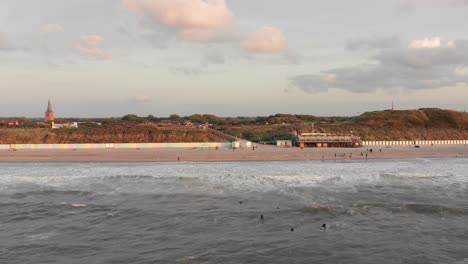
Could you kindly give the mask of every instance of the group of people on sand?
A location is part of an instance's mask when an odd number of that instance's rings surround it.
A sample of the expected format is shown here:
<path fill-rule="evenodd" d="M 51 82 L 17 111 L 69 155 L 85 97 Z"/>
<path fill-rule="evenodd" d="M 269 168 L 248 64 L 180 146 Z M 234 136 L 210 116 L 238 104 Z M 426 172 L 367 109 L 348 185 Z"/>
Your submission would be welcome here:
<path fill-rule="evenodd" d="M 335 161 L 337 158 L 341 158 L 343 159 L 347 158 L 351 159 L 353 158 L 353 154 L 351 151 L 348 156 L 346 153 L 335 153 L 334 155 Z M 360 157 L 364 158 L 364 156 L 367 160 L 369 153 L 373 153 L 374 150 L 372 148 L 370 149 L 366 149 L 366 152 L 360 152 Z M 325 160 L 325 155 L 322 155 L 322 160 Z M 382 149 L 379 149 L 380 154 L 382 151 Z"/>

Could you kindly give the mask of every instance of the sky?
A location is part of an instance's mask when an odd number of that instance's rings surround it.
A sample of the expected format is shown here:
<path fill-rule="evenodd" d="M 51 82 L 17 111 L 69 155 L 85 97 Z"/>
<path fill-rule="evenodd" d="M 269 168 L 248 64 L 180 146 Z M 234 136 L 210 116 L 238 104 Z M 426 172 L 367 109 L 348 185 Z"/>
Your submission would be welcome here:
<path fill-rule="evenodd" d="M 330 0 L 326 1 L 304 0 L 43 0 L 1 0 L 0 8 L 0 116 L 43 117 L 49 97 L 57 117 L 118 117 L 127 114 L 166 116 L 173 114 L 186 115 L 207 113 L 222 116 L 259 116 L 279 113 L 352 116 L 368 111 L 389 109 L 394 104 L 395 109 L 411 109 L 435 107 L 465 111 L 468 107 L 468 0 Z"/>

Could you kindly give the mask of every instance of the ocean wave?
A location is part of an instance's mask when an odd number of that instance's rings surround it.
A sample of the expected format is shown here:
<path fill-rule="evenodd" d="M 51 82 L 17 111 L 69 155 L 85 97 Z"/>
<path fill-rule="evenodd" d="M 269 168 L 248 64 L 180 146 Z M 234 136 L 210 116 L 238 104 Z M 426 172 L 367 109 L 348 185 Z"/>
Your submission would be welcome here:
<path fill-rule="evenodd" d="M 311 205 L 303 207 L 299 210 L 304 213 L 316 214 L 320 214 L 343 215 L 349 215 L 351 216 L 364 215 L 370 212 L 370 206 L 343 206 L 323 205 Z"/>
<path fill-rule="evenodd" d="M 412 212 L 417 214 L 434 215 L 452 215 L 457 216 L 468 215 L 468 208 L 456 207 L 445 206 L 436 204 L 428 204 L 408 203 L 410 204 L 392 205 L 382 205 L 386 210 L 392 213 L 399 213 Z"/>
<path fill-rule="evenodd" d="M 406 204 L 402 206 L 402 207 L 407 210 L 417 213 L 422 214 L 429 214 L 450 215 L 468 215 L 468 209 L 457 207 L 451 207 L 433 204 Z"/>
<path fill-rule="evenodd" d="M 21 168 L 17 165 L 1 164 L 0 191 L 10 194 L 12 199 L 16 198 L 21 199 L 30 190 L 66 190 L 75 189 L 80 190 L 84 193 L 68 195 L 90 195 L 86 192 L 141 192 L 166 192 L 170 186 L 172 192 L 178 188 L 187 191 L 190 184 L 206 186 L 207 190 L 218 188 L 235 191 L 251 191 L 262 192 L 277 191 L 288 193 L 291 188 L 312 187 L 320 187 L 338 191 L 342 189 L 352 190 L 360 186 L 373 186 L 377 189 L 394 188 L 413 190 L 428 186 L 445 188 L 448 193 L 452 187 L 460 191 L 466 189 L 468 185 L 468 178 L 463 175 L 465 171 L 465 161 L 458 159 L 449 160 L 407 161 L 380 161 L 365 163 L 342 163 L 298 162 L 251 162 L 247 163 L 239 162 L 224 163 L 144 164 L 134 164 L 130 167 L 126 164 L 115 163 L 89 164 L 62 163 L 58 165 L 52 163 L 28 164 Z M 199 186 L 193 190 L 202 191 L 204 190 Z"/>

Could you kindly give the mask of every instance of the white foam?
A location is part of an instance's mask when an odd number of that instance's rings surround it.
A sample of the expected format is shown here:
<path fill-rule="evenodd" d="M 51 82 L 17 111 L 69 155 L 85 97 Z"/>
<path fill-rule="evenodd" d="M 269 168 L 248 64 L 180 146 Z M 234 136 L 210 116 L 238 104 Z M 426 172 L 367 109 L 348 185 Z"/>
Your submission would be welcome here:
<path fill-rule="evenodd" d="M 331 162 L 241 162 L 217 163 L 62 163 L 15 164 L 4 163 L 0 164 L 0 190 L 7 193 L 28 190 L 56 189 L 107 192 L 170 192 L 177 191 L 177 186 L 183 186 L 185 191 L 196 190 L 215 190 L 217 186 L 229 189 L 251 191 L 263 191 L 280 190 L 291 187 L 302 187 L 322 186 L 328 188 L 353 188 L 358 185 L 368 184 L 375 185 L 407 184 L 412 186 L 431 185 L 445 186 L 456 183 L 466 188 L 468 181 L 468 177 L 464 176 L 466 169 L 467 159 L 437 159 L 421 160 L 388 161 L 356 162 L 337 163 Z"/>
<path fill-rule="evenodd" d="M 88 205 L 86 204 L 71 204 L 71 206 L 75 208 L 80 208 L 85 207 Z"/>
<path fill-rule="evenodd" d="M 55 235 L 55 233 L 51 232 L 47 233 L 41 233 L 27 236 L 28 240 L 33 241 L 42 240 L 46 240 Z"/>

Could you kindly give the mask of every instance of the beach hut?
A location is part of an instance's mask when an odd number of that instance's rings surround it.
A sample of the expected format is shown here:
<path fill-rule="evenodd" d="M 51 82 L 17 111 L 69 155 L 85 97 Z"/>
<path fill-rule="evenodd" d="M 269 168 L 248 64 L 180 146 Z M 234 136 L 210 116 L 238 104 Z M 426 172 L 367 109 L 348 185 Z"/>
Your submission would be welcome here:
<path fill-rule="evenodd" d="M 278 148 L 279 147 L 291 147 L 292 145 L 292 140 L 277 140 L 276 144 Z"/>

